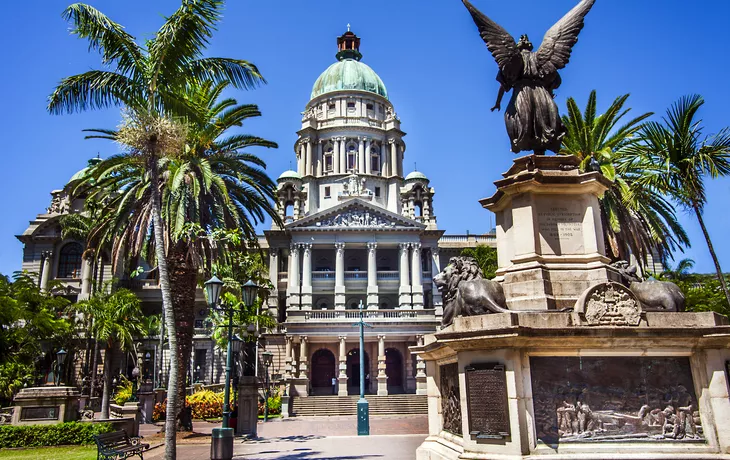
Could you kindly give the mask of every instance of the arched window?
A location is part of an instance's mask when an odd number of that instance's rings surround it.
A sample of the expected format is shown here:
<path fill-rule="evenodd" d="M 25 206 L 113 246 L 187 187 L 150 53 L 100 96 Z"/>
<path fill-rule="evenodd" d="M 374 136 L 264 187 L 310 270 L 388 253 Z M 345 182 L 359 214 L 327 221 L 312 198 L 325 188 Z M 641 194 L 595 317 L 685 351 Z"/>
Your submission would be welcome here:
<path fill-rule="evenodd" d="M 324 161 L 324 168 L 325 172 L 333 172 L 333 158 L 334 152 L 332 144 L 328 144 L 325 148 Z"/>
<path fill-rule="evenodd" d="M 370 159 L 371 163 L 371 170 L 374 174 L 381 171 L 380 170 L 381 165 L 380 150 L 378 147 L 374 146 L 371 149 L 371 155 Z"/>
<path fill-rule="evenodd" d="M 83 247 L 78 243 L 68 243 L 61 249 L 60 253 L 57 278 L 81 278 L 81 268 Z"/>
<path fill-rule="evenodd" d="M 347 146 L 347 170 L 355 170 L 357 163 L 357 147 L 354 143 Z"/>

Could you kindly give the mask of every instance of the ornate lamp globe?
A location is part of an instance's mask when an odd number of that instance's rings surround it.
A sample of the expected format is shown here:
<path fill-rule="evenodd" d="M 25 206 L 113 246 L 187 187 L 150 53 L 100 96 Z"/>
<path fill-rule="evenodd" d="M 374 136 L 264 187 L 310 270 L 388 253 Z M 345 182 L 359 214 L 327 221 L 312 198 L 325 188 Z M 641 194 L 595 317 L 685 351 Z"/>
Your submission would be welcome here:
<path fill-rule="evenodd" d="M 240 352 L 242 347 L 243 341 L 237 335 L 233 335 L 231 338 L 231 349 L 233 353 L 235 353 Z"/>
<path fill-rule="evenodd" d="M 224 283 L 214 275 L 211 279 L 210 279 L 204 283 L 209 305 L 213 306 L 217 305 L 220 298 L 221 291 Z"/>
<path fill-rule="evenodd" d="M 57 352 L 57 361 L 59 365 L 63 365 L 64 364 L 66 359 L 67 353 L 64 349 L 62 349 Z"/>
<path fill-rule="evenodd" d="M 242 287 L 242 299 L 245 305 L 249 307 L 253 306 L 256 300 L 258 293 L 259 286 L 251 280 L 248 280 Z"/>
<path fill-rule="evenodd" d="M 273 362 L 273 353 L 269 351 L 265 351 L 261 353 L 262 358 L 265 366 L 270 366 Z"/>

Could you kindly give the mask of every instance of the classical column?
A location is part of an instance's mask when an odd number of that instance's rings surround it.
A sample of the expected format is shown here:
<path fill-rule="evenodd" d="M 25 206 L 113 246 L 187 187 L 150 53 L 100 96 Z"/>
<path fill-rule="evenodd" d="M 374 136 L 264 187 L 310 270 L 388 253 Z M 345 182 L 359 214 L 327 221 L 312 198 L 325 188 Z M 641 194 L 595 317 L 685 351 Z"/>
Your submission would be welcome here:
<path fill-rule="evenodd" d="M 422 284 L 421 249 L 421 242 L 417 242 L 411 244 L 412 250 L 411 279 L 412 289 L 412 301 L 414 309 L 423 309 L 423 288 Z"/>
<path fill-rule="evenodd" d="M 293 374 L 293 368 L 292 363 L 294 362 L 293 351 L 292 342 L 293 344 L 293 336 L 287 335 L 285 337 L 285 379 L 288 380 L 292 378 Z"/>
<path fill-rule="evenodd" d="M 294 199 L 293 216 L 293 220 L 298 220 L 300 216 L 300 199 L 297 195 Z"/>
<path fill-rule="evenodd" d="M 367 287 L 367 309 L 377 309 L 379 304 L 379 291 L 377 281 L 377 260 L 376 256 L 377 244 L 376 242 L 368 242 L 367 245 L 368 254 L 367 277 L 368 282 Z"/>
<path fill-rule="evenodd" d="M 305 243 L 300 246 L 303 248 L 302 267 L 302 277 L 301 300 L 301 310 L 312 310 L 312 243 Z"/>
<path fill-rule="evenodd" d="M 344 258 L 345 242 L 336 242 L 335 245 L 336 250 L 335 269 L 335 310 L 345 310 L 345 292 L 344 269 Z"/>
<path fill-rule="evenodd" d="M 391 169 L 390 173 L 394 176 L 398 175 L 398 162 L 397 145 L 395 139 L 388 139 L 391 147 Z"/>
<path fill-rule="evenodd" d="M 312 147 L 313 142 L 311 138 L 307 138 L 306 141 L 305 159 L 304 172 L 304 176 L 313 174 L 313 163 L 314 165 Z"/>
<path fill-rule="evenodd" d="M 278 286 L 279 274 L 278 270 L 279 264 L 279 249 L 272 247 L 269 250 L 269 280 L 273 287 L 269 292 L 267 300 L 267 304 L 269 312 L 274 315 L 274 318 L 278 318 Z"/>
<path fill-rule="evenodd" d="M 344 175 L 347 171 L 347 159 L 346 150 L 347 138 L 343 137 L 342 136 L 340 144 L 340 173 Z"/>
<path fill-rule="evenodd" d="M 290 248 L 290 273 L 288 285 L 288 301 L 289 309 L 295 310 L 299 309 L 300 301 L 300 273 L 299 250 L 299 244 L 291 243 Z"/>
<path fill-rule="evenodd" d="M 408 215 L 411 219 L 415 219 L 416 215 L 415 214 L 415 201 L 414 197 L 409 198 L 408 208 L 409 210 Z"/>
<path fill-rule="evenodd" d="M 40 286 L 41 290 L 47 291 L 49 282 L 51 278 L 53 251 L 43 251 L 41 255 L 43 260 L 42 264 Z"/>
<path fill-rule="evenodd" d="M 299 379 L 307 379 L 308 361 L 307 348 L 308 336 L 301 336 L 299 366 Z"/>
<path fill-rule="evenodd" d="M 443 305 L 441 293 L 436 287 L 433 283 L 432 292 L 433 305 L 435 309 L 435 316 L 443 316 Z M 439 248 L 434 246 L 431 250 L 431 272 L 432 278 L 436 276 L 440 273 L 440 261 Z"/>
<path fill-rule="evenodd" d="M 366 169 L 365 162 L 365 142 L 364 137 L 359 137 L 358 160 L 357 165 L 358 163 L 358 173 L 364 174 Z"/>
<path fill-rule="evenodd" d="M 92 274 L 93 258 L 85 256 L 82 258 L 81 277 L 81 291 L 78 297 L 78 300 L 88 300 L 90 296 L 91 290 L 92 278 Z"/>
<path fill-rule="evenodd" d="M 409 251 L 410 243 L 400 243 L 399 246 L 400 261 L 399 265 L 400 275 L 399 300 L 400 308 L 405 309 L 411 309 L 411 291 L 409 273 Z"/>
<path fill-rule="evenodd" d="M 378 362 L 377 367 L 378 371 L 377 378 L 378 385 L 377 394 L 379 396 L 384 396 L 388 395 L 386 368 L 385 357 L 385 335 L 378 335 L 378 357 L 377 355 Z"/>
<path fill-rule="evenodd" d="M 427 384 L 426 365 L 424 360 L 420 355 L 416 355 L 416 395 L 427 395 Z M 424 343 L 424 337 L 425 336 L 421 335 L 416 336 L 418 346 L 422 346 Z"/>
<path fill-rule="evenodd" d="M 365 149 L 365 174 L 369 175 L 373 173 L 372 169 L 371 148 L 372 141 L 369 139 L 366 140 Z"/>
<path fill-rule="evenodd" d="M 381 175 L 384 177 L 390 177 L 390 162 L 389 149 L 386 148 L 385 142 L 380 142 L 381 161 L 382 159 L 381 166 Z"/>
<path fill-rule="evenodd" d="M 331 140 L 333 144 L 333 154 L 332 152 L 333 160 L 333 167 L 332 174 L 339 174 L 340 170 L 340 165 L 339 146 L 340 142 L 339 138 L 332 138 Z"/>
<path fill-rule="evenodd" d="M 346 351 L 346 336 L 339 336 L 339 355 L 338 359 L 339 363 L 338 386 L 338 396 L 348 396 L 347 384 L 348 376 L 347 378 Z"/>
<path fill-rule="evenodd" d="M 304 146 L 301 140 L 297 146 L 297 172 L 301 175 L 303 175 L 304 152 Z"/>
<path fill-rule="evenodd" d="M 316 174 L 318 177 L 323 175 L 323 140 L 319 138 L 317 146 L 316 169 Z"/>

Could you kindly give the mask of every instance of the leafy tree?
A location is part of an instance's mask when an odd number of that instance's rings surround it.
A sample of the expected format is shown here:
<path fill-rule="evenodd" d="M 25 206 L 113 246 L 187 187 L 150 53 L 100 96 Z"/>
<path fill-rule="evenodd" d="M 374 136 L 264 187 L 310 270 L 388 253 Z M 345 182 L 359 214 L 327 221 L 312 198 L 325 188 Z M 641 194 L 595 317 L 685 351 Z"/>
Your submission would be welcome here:
<path fill-rule="evenodd" d="M 119 289 L 112 292 L 99 292 L 88 300 L 76 303 L 73 309 L 94 320 L 91 323 L 91 332 L 97 340 L 104 344 L 104 381 L 101 412 L 102 419 L 107 419 L 109 415 L 109 407 L 112 388 L 112 373 L 111 364 L 113 351 L 118 348 L 125 352 L 133 351 L 134 337 L 144 334 L 144 318 L 139 300 L 135 294 L 126 289 Z"/>
<path fill-rule="evenodd" d="M 69 303 L 67 299 L 55 296 L 39 288 L 36 275 L 23 272 L 17 272 L 12 283 L 7 277 L 0 275 L 0 401 L 8 402 L 22 386 L 32 380 L 36 370 L 36 364 L 45 354 L 41 345 L 48 344 L 53 348 L 68 347 L 72 330 L 72 322 L 62 313 Z"/>
<path fill-rule="evenodd" d="M 675 267 L 668 266 L 661 275 L 662 278 L 667 279 L 673 281 L 681 281 L 685 280 L 690 276 L 691 272 L 695 264 L 694 260 L 688 258 L 684 258 L 677 262 Z"/>
<path fill-rule="evenodd" d="M 630 253 L 645 264 L 649 256 L 656 252 L 662 260 L 666 260 L 675 250 L 689 245 L 689 239 L 677 219 L 674 209 L 656 188 L 641 181 L 643 170 L 630 162 L 622 161 L 628 148 L 637 142 L 636 134 L 641 130 L 643 123 L 653 113 L 645 113 L 620 125 L 631 109 L 624 108 L 629 94 L 617 97 L 603 114 L 597 116 L 597 98 L 595 89 L 590 95 L 583 114 L 573 98 L 567 100 L 568 114 L 562 117 L 567 131 L 560 153 L 566 155 L 573 155 L 581 160 L 580 171 L 598 171 L 614 183 L 600 200 L 601 215 L 606 246 L 613 260 L 630 260 Z"/>
<path fill-rule="evenodd" d="M 137 158 L 144 169 L 149 185 L 146 192 L 134 196 L 135 201 L 144 202 L 145 206 L 136 208 L 148 214 L 152 224 L 163 304 L 172 360 L 168 391 L 176 395 L 179 390 L 178 367 L 179 356 L 165 248 L 170 239 L 161 217 L 162 209 L 160 187 L 164 180 L 159 173 L 160 161 L 166 154 L 177 153 L 180 139 L 180 116 L 192 116 L 195 112 L 181 95 L 190 82 L 229 81 L 236 88 L 253 88 L 264 81 L 255 65 L 243 60 L 202 56 L 220 18 L 223 4 L 222 0 L 182 0 L 181 6 L 165 20 L 161 28 L 141 46 L 124 28 L 93 7 L 79 3 L 70 5 L 62 16 L 71 23 L 73 34 L 88 41 L 90 49 L 101 53 L 104 70 L 92 70 L 63 79 L 49 98 L 48 111 L 56 114 L 120 106 L 127 110 L 128 116 L 124 126 L 130 156 Z M 170 398 L 166 421 L 166 459 L 174 459 L 176 455 L 175 425 L 178 408 L 176 398 Z M 125 243 L 117 233 L 107 236 L 119 247 Z M 136 228 L 142 232 L 148 231 L 148 227 Z"/>
<path fill-rule="evenodd" d="M 471 257 L 475 259 L 485 278 L 492 279 L 496 276 L 496 271 L 498 267 L 497 254 L 497 249 L 486 245 L 477 245 L 473 248 L 466 248 L 461 251 L 460 256 Z"/>
<path fill-rule="evenodd" d="M 717 279 L 730 307 L 730 293 L 703 217 L 704 207 L 707 201 L 705 178 L 715 178 L 730 174 L 730 128 L 723 128 L 716 134 L 707 136 L 703 134 L 702 120 L 696 118 L 699 110 L 705 102 L 700 95 L 690 95 L 682 98 L 671 106 L 661 122 L 649 122 L 642 128 L 640 135 L 641 141 L 633 145 L 630 150 L 632 167 L 644 169 L 645 173 L 639 178 L 644 183 L 672 197 L 674 201 L 696 215 L 706 241 L 716 269 Z"/>

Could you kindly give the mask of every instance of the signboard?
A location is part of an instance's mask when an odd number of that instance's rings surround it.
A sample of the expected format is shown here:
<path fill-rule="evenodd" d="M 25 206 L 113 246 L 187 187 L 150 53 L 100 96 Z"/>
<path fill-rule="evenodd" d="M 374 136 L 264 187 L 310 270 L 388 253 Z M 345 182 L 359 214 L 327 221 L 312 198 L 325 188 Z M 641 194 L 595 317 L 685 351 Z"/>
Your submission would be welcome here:
<path fill-rule="evenodd" d="M 505 366 L 497 363 L 489 363 L 485 364 L 476 364 L 465 368 L 466 389 L 468 413 L 469 433 L 477 439 L 503 439 L 510 436 L 510 429 Z"/>

